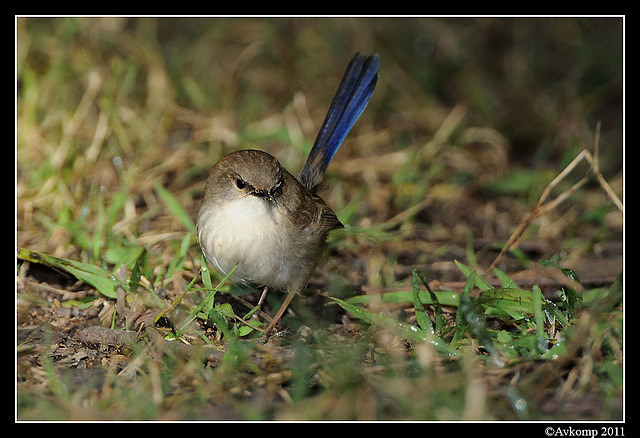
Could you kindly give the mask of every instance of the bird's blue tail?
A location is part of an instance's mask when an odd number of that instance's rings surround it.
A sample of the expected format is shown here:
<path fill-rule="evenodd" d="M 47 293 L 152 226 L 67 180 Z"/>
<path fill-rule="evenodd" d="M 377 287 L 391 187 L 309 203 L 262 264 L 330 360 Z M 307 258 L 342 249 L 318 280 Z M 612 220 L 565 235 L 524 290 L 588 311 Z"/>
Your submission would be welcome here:
<path fill-rule="evenodd" d="M 377 73 L 379 65 L 379 58 L 377 54 L 369 56 L 356 53 L 349 64 L 312 148 L 303 167 L 298 176 L 298 180 L 313 193 L 322 180 L 325 171 L 338 148 L 365 108 L 374 90 L 377 80 Z"/>

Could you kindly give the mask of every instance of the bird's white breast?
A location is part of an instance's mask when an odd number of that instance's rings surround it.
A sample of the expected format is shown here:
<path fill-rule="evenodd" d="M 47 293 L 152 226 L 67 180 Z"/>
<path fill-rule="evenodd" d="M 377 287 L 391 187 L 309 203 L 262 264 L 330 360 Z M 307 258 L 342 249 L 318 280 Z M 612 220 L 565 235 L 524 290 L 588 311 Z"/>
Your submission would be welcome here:
<path fill-rule="evenodd" d="M 237 263 L 238 265 L 232 277 L 234 281 L 246 284 L 265 285 L 280 289 L 286 289 L 290 286 L 291 278 L 305 273 L 297 271 L 301 268 L 299 264 L 300 260 L 290 254 L 291 247 L 299 246 L 293 240 L 300 239 L 289 233 L 283 233 L 282 219 L 273 204 L 252 196 L 248 196 L 219 205 L 207 205 L 200 213 L 198 221 L 198 240 L 205 255 L 218 271 L 226 275 Z"/>

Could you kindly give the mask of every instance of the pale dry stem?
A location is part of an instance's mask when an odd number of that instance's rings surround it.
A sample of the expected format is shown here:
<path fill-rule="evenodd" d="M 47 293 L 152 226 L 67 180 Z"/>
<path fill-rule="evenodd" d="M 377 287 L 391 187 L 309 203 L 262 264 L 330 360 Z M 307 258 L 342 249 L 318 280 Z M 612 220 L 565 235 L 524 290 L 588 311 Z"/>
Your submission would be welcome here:
<path fill-rule="evenodd" d="M 589 180 L 590 175 L 583 176 L 578 182 L 549 202 L 546 202 L 551 192 L 565 177 L 571 173 L 582 160 L 587 161 L 592 172 L 607 195 L 621 212 L 623 212 L 623 204 L 606 181 L 600 172 L 598 162 L 600 125 L 598 125 L 594 141 L 594 154 L 585 148 L 548 184 L 534 207 L 525 219 L 520 224 L 512 234 L 497 256 L 486 271 L 492 270 L 497 264 L 506 252 L 513 248 L 517 248 L 524 232 L 534 220 L 546 214 L 557 207 L 561 203 L 567 199 Z"/>

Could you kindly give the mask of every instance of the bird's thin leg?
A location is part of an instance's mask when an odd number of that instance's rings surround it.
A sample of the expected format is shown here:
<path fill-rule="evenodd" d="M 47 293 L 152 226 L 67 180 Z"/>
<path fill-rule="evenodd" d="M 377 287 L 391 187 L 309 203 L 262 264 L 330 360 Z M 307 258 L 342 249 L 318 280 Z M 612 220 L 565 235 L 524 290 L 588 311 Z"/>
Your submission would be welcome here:
<path fill-rule="evenodd" d="M 268 338 L 269 334 L 275 327 L 290 303 L 296 294 L 289 292 L 286 297 L 280 308 L 273 318 L 269 325 L 263 333 L 263 339 Z"/>
<path fill-rule="evenodd" d="M 258 302 L 243 318 L 244 320 L 248 319 L 261 309 L 261 307 L 266 297 L 268 291 L 268 287 L 266 286 L 265 286 L 260 297 Z"/>
<path fill-rule="evenodd" d="M 268 291 L 268 287 L 266 286 L 265 286 L 257 304 L 257 307 L 260 309 L 266 297 Z"/>

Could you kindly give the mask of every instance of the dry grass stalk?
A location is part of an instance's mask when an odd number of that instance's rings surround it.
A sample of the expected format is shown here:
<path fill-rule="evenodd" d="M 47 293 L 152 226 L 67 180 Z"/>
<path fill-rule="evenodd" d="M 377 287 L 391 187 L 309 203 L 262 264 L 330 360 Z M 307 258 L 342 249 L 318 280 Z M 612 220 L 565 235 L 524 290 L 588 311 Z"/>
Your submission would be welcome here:
<path fill-rule="evenodd" d="M 589 180 L 590 175 L 583 176 L 578 182 L 551 201 L 546 202 L 551 192 L 565 177 L 571 173 L 582 160 L 587 161 L 592 172 L 607 195 L 621 212 L 623 212 L 623 204 L 611 188 L 602 175 L 599 170 L 599 162 L 598 158 L 599 152 L 599 138 L 600 126 L 598 123 L 594 143 L 594 154 L 585 148 L 548 184 L 534 207 L 525 219 L 512 234 L 497 256 L 486 271 L 490 271 L 494 268 L 507 251 L 512 248 L 517 248 L 524 232 L 534 220 L 546 214 L 557 207 L 561 203 L 568 198 Z"/>

